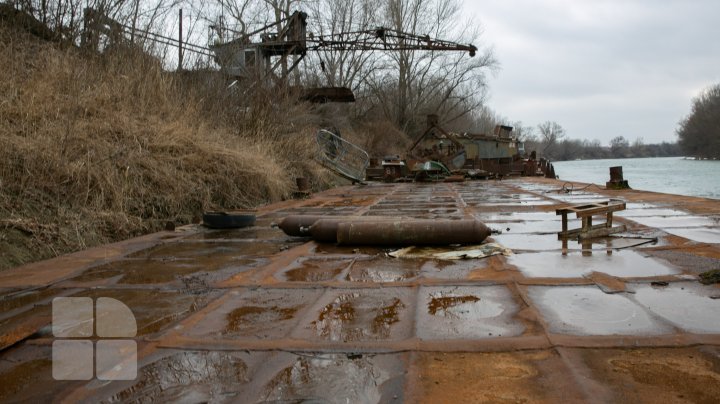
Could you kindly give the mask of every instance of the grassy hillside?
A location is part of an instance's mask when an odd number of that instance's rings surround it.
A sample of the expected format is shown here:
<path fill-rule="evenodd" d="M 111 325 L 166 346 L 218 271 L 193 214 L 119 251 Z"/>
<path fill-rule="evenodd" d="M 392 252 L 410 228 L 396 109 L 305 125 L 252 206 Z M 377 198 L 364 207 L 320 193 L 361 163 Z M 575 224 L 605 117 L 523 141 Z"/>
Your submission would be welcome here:
<path fill-rule="evenodd" d="M 126 48 L 110 50 L 101 56 L 84 54 L 74 47 L 62 47 L 0 25 L 0 143 L 0 269 L 161 229 L 167 221 L 189 223 L 204 210 L 247 208 L 286 197 L 293 191 L 296 176 L 309 177 L 318 188 L 326 184 L 321 176 L 326 175 L 311 159 L 313 134 L 319 120 L 303 104 L 262 102 L 250 110 L 237 107 L 238 96 L 226 91 L 223 79 L 207 74 L 177 74 L 164 72 L 157 61 L 144 53 Z"/>

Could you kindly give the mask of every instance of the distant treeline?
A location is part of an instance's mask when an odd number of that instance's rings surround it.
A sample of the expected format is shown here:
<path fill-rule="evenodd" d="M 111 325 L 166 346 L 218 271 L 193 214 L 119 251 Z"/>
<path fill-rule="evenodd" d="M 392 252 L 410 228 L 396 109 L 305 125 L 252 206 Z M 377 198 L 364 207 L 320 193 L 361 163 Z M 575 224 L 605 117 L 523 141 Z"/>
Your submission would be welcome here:
<path fill-rule="evenodd" d="M 643 157 L 660 157 L 683 156 L 683 151 L 677 142 L 663 142 L 659 144 L 645 144 L 641 138 L 631 143 L 620 135 L 611 141 L 609 146 L 604 146 L 597 140 L 591 141 L 585 140 L 563 139 L 553 143 L 539 142 L 534 139 L 525 142 L 525 149 L 528 154 L 534 150 L 541 156 L 554 161 L 584 159 L 638 158 Z"/>

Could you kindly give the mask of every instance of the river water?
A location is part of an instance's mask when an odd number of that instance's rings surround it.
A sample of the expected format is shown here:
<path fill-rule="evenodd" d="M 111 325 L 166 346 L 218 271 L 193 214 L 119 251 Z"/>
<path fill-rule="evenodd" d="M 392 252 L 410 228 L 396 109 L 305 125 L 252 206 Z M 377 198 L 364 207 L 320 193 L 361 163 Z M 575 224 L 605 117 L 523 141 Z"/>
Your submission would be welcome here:
<path fill-rule="evenodd" d="M 628 181 L 630 186 L 635 189 L 683 195 L 720 199 L 720 161 L 701 161 L 676 157 L 664 157 L 662 158 L 640 158 L 589 160 L 563 161 L 553 162 L 556 173 L 561 180 L 596 184 L 603 185 L 609 180 L 609 167 L 622 166 L 624 179 Z"/>

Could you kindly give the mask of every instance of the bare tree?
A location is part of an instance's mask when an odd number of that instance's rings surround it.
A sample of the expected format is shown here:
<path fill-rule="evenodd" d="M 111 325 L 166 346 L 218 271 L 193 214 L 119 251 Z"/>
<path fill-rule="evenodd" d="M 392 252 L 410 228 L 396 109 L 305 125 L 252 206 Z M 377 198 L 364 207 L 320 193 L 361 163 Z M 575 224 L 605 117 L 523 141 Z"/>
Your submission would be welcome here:
<path fill-rule="evenodd" d="M 377 25 L 375 15 L 380 3 L 379 0 L 319 0 L 311 5 L 311 11 L 318 20 L 316 34 L 325 36 L 368 29 L 373 26 Z M 341 51 L 330 49 L 326 49 L 317 54 L 318 62 L 316 66 L 320 82 L 332 87 L 346 87 L 357 90 L 378 67 L 378 55 L 371 52 L 354 49 Z"/>
<path fill-rule="evenodd" d="M 538 130 L 543 148 L 542 153 L 551 158 L 552 150 L 560 140 L 565 137 L 566 133 L 563 127 L 554 121 L 547 121 L 538 125 Z"/>
<path fill-rule="evenodd" d="M 413 132 L 424 123 L 423 115 L 430 112 L 442 114 L 445 122 L 465 115 L 482 104 L 485 85 L 485 72 L 497 64 L 491 50 L 486 49 L 471 59 L 467 54 L 436 51 L 418 51 L 406 49 L 388 53 L 388 64 L 382 72 L 371 75 L 367 83 L 375 101 L 387 118 L 392 120 L 408 132 Z M 382 10 L 382 23 L 392 29 L 464 43 L 478 42 L 480 34 L 476 24 L 461 24 L 461 3 L 457 0 L 384 0 Z"/>

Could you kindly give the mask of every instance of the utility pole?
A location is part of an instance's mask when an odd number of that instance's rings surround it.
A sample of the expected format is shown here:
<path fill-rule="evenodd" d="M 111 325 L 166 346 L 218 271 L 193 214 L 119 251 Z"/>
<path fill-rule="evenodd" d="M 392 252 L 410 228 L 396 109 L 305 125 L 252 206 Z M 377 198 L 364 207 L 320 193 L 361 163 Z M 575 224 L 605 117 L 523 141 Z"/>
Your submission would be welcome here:
<path fill-rule="evenodd" d="M 179 27 L 178 50 L 178 71 L 181 71 L 183 67 L 183 30 L 182 26 L 183 20 L 183 11 L 181 8 L 179 11 Z"/>

